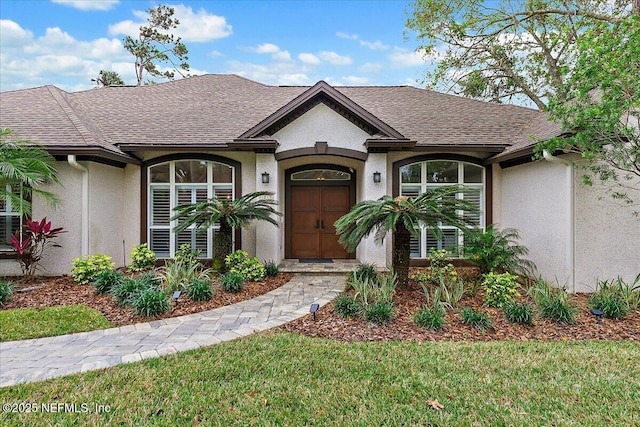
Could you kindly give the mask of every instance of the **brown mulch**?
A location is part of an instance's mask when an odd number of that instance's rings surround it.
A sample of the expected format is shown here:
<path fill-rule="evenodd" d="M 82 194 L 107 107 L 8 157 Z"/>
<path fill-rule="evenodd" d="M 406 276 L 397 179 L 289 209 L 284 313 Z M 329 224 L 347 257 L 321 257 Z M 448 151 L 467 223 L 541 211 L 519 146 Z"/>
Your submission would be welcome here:
<path fill-rule="evenodd" d="M 435 331 L 419 328 L 412 319 L 416 311 L 424 305 L 425 298 L 419 285 L 411 279 L 408 289 L 397 289 L 394 298 L 394 316 L 391 324 L 383 326 L 377 326 L 360 319 L 346 319 L 334 312 L 333 304 L 328 304 L 317 311 L 315 321 L 311 314 L 282 326 L 281 330 L 298 333 L 314 337 L 320 337 L 350 342 L 357 341 L 483 341 L 501 340 L 522 341 L 532 340 L 547 341 L 582 340 L 617 340 L 640 341 L 640 309 L 620 320 L 604 319 L 599 325 L 587 306 L 588 294 L 578 294 L 572 297 L 579 309 L 575 324 L 565 325 L 537 317 L 532 327 L 509 323 L 500 309 L 482 306 L 484 293 L 480 289 L 475 297 L 465 296 L 460 302 L 460 307 L 469 307 L 485 311 L 491 319 L 492 328 L 484 332 L 476 329 L 464 323 L 458 310 L 448 311 L 445 317 L 446 324 L 443 330 Z M 522 302 L 529 298 L 525 296 L 517 299 Z"/>
<path fill-rule="evenodd" d="M 232 304 L 264 294 L 281 286 L 290 280 L 293 275 L 288 273 L 282 273 L 277 276 L 258 282 L 246 282 L 241 293 L 229 293 L 219 288 L 210 301 L 199 302 L 191 301 L 185 293 L 180 297 L 178 304 L 172 304 L 170 310 L 158 317 L 147 317 L 136 315 L 131 307 L 120 306 L 110 294 L 97 294 L 91 285 L 76 285 L 70 276 L 36 278 L 28 282 L 13 279 L 16 286 L 9 302 L 2 306 L 0 310 L 16 308 L 40 308 L 53 306 L 74 305 L 84 305 L 98 310 L 111 322 L 116 326 L 121 326 L 179 316 L 208 310 Z M 21 289 L 42 286 L 42 288 L 22 293 L 17 291 Z"/>
<path fill-rule="evenodd" d="M 447 341 L 536 340 L 546 341 L 561 340 L 617 340 L 640 341 L 640 309 L 621 320 L 603 319 L 599 325 L 587 307 L 588 294 L 578 294 L 572 297 L 580 310 L 575 324 L 567 325 L 559 324 L 537 317 L 533 328 L 508 322 L 500 309 L 482 306 L 483 294 L 481 288 L 475 297 L 466 296 L 460 301 L 460 306 L 483 310 L 489 315 L 493 327 L 487 331 L 480 331 L 464 323 L 458 311 L 449 311 L 445 317 L 445 328 L 440 331 L 432 331 L 420 328 L 411 320 L 416 311 L 424 305 L 425 300 L 420 286 L 411 280 L 408 289 L 397 289 L 394 299 L 394 317 L 391 324 L 384 326 L 376 326 L 359 319 L 346 319 L 335 313 L 331 303 L 319 309 L 315 321 L 311 314 L 282 326 L 279 330 L 344 341 Z M 158 317 L 148 318 L 134 314 L 132 307 L 119 306 L 112 296 L 97 294 L 92 286 L 75 284 L 70 276 L 37 278 L 29 282 L 18 281 L 10 301 L 0 308 L 0 310 L 24 307 L 39 308 L 43 307 L 78 304 L 95 308 L 116 326 L 121 326 L 199 312 L 235 303 L 258 296 L 277 288 L 290 280 L 293 274 L 281 273 L 276 277 L 260 282 L 247 282 L 241 293 L 233 294 L 219 289 L 212 300 L 204 302 L 192 302 L 184 293 L 177 305 L 173 304 L 169 311 Z M 42 285 L 43 288 L 22 293 L 15 290 Z M 518 300 L 526 301 L 528 297 L 524 296 Z"/>

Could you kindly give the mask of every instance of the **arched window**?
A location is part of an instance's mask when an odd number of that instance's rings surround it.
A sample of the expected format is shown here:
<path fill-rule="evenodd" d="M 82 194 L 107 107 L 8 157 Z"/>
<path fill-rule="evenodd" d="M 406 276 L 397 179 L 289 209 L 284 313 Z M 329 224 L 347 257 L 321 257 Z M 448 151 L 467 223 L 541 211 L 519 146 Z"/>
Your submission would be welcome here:
<path fill-rule="evenodd" d="M 424 192 L 428 189 L 451 185 L 462 185 L 475 191 L 467 193 L 458 193 L 456 197 L 470 200 L 479 208 L 479 213 L 460 212 L 470 223 L 477 227 L 484 228 L 484 217 L 485 171 L 483 167 L 468 162 L 444 160 L 427 160 L 406 165 L 399 168 L 400 174 L 399 178 L 401 195 L 414 197 Z M 425 258 L 429 256 L 430 249 L 445 249 L 457 254 L 464 243 L 463 234 L 454 227 L 441 223 L 442 236 L 439 238 L 423 229 L 420 238 L 411 238 L 411 258 Z"/>
<path fill-rule="evenodd" d="M 186 159 L 170 161 L 149 166 L 148 171 L 148 240 L 149 246 L 160 258 L 172 258 L 182 244 L 190 243 L 192 248 L 201 250 L 201 257 L 212 258 L 212 241 L 218 226 L 212 227 L 205 232 L 191 228 L 177 234 L 172 231 L 178 222 L 169 219 L 174 215 L 172 209 L 177 206 L 191 204 L 213 198 L 234 199 L 235 168 L 223 163 L 207 160 Z"/>

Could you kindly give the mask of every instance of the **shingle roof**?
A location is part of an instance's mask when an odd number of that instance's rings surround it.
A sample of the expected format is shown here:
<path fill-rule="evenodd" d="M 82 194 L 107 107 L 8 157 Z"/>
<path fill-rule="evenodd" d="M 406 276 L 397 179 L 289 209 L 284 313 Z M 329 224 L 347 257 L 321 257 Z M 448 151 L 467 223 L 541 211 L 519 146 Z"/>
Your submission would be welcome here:
<path fill-rule="evenodd" d="M 125 145 L 161 146 L 165 145 L 202 145 L 223 147 L 308 90 L 309 86 L 269 86 L 234 75 L 204 75 L 155 85 L 109 87 L 73 93 L 68 93 L 51 86 L 0 93 L 0 126 L 12 128 L 20 137 L 36 141 L 48 147 L 94 147 L 125 155 L 118 147 Z M 533 129 L 543 116 L 539 111 L 519 106 L 489 103 L 407 86 L 366 86 L 362 87 L 333 87 L 338 91 L 407 138 L 417 141 L 417 146 L 492 146 L 494 152 L 513 144 L 513 148 L 525 144 L 526 130 Z"/>

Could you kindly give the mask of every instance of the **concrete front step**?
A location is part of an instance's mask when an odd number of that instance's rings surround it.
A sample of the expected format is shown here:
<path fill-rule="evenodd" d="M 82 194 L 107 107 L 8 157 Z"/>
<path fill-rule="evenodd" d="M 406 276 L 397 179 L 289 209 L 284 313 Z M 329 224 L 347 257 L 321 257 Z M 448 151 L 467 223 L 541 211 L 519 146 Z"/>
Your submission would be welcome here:
<path fill-rule="evenodd" d="M 322 262 L 304 261 L 302 262 L 298 259 L 284 259 L 279 265 L 279 270 L 282 272 L 287 272 L 301 274 L 344 274 L 356 270 L 360 263 L 358 260 L 350 259 L 338 259 L 328 260 L 331 262 Z"/>

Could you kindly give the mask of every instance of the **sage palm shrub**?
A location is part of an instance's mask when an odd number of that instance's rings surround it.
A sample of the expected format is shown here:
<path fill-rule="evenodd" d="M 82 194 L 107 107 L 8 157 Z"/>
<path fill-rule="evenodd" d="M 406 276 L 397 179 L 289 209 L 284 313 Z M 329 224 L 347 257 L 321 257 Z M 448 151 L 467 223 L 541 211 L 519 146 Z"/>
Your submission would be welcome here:
<path fill-rule="evenodd" d="M 481 270 L 481 273 L 486 274 L 492 272 L 507 272 L 519 274 L 525 276 L 531 276 L 535 269 L 535 264 L 523 257 L 527 255 L 529 251 L 526 247 L 518 244 L 519 234 L 517 230 L 510 228 L 499 230 L 492 225 L 488 225 L 486 230 L 473 231 L 465 233 L 464 254 L 466 259 Z"/>

